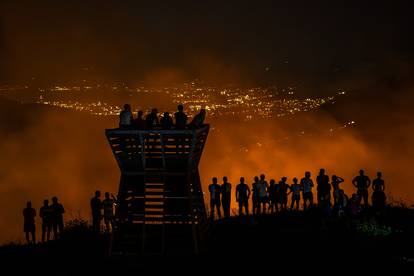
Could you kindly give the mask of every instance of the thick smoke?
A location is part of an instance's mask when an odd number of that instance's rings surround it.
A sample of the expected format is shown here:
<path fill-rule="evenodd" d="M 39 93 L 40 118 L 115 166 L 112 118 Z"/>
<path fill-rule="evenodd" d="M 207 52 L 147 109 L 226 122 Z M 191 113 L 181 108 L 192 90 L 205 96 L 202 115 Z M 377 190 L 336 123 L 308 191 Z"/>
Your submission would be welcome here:
<path fill-rule="evenodd" d="M 411 202 L 414 198 L 414 190 L 409 184 L 411 177 L 410 168 L 414 161 L 412 111 L 409 103 L 412 96 L 412 87 L 409 82 L 396 87 L 392 102 L 388 100 L 381 104 L 371 98 L 357 100 L 351 97 L 320 111 L 307 113 L 283 120 L 246 122 L 233 119 L 209 120 L 213 128 L 209 136 L 200 167 L 206 202 L 208 202 L 207 187 L 212 176 L 228 176 L 234 188 L 240 176 L 244 176 L 250 185 L 254 176 L 265 173 L 268 179 L 278 180 L 286 175 L 290 184 L 293 177 L 301 177 L 307 169 L 315 177 L 320 168 L 326 168 L 328 175 L 336 174 L 345 178 L 344 189 L 350 195 L 354 190 L 350 182 L 361 167 L 372 179 L 379 169 L 383 172 L 387 187 L 387 192 L 395 198 Z M 0 165 L 2 169 L 0 175 L 2 200 L 0 204 L 0 241 L 5 242 L 22 238 L 22 211 L 27 200 L 31 200 L 38 211 L 43 200 L 57 195 L 66 208 L 66 220 L 80 216 L 89 220 L 89 200 L 96 189 L 117 193 L 119 170 L 105 139 L 103 129 L 117 125 L 116 118 L 106 119 L 85 114 L 6 102 L 1 117 L 3 122 Z M 348 118 L 356 121 L 355 127 L 342 129 L 345 120 L 339 119 L 344 114 Z M 165 103 L 144 102 L 143 106 L 169 105 Z M 380 84 L 382 90 L 390 89 L 386 85 Z M 356 117 L 349 118 L 350 113 Z"/>

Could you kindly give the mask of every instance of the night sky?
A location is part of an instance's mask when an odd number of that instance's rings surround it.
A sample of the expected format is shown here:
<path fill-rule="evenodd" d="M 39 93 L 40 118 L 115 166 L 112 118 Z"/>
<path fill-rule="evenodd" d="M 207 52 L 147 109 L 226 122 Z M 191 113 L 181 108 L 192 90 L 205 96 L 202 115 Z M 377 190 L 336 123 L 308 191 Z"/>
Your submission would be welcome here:
<path fill-rule="evenodd" d="M 355 68 L 368 65 L 381 66 L 386 59 L 412 59 L 414 42 L 412 34 L 411 8 L 407 2 L 387 1 L 84 1 L 2 1 L 0 17 L 0 80 L 4 83 L 24 81 L 34 76 L 45 81 L 68 81 L 84 78 L 95 79 L 144 81 L 153 75 L 172 82 L 198 78 L 210 83 L 263 84 L 277 82 L 293 83 L 323 81 L 351 71 Z"/>

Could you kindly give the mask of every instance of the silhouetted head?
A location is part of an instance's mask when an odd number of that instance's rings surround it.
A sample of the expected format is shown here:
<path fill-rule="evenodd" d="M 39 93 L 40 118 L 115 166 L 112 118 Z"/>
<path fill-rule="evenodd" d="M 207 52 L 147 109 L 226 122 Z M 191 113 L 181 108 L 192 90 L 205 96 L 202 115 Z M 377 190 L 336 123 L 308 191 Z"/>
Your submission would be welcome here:
<path fill-rule="evenodd" d="M 245 180 L 244 177 L 241 177 L 240 179 L 240 183 L 244 183 Z"/>
<path fill-rule="evenodd" d="M 228 179 L 225 175 L 223 178 L 223 182 L 226 183 L 227 183 Z"/>
<path fill-rule="evenodd" d="M 184 108 L 182 104 L 181 104 L 177 106 L 178 111 L 180 111 L 180 112 L 184 110 Z"/>
<path fill-rule="evenodd" d="M 325 169 L 322 168 L 322 170 L 321 168 L 319 174 L 322 175 L 326 174 L 325 173 Z"/>
<path fill-rule="evenodd" d="M 257 176 L 255 176 L 254 179 L 255 182 L 258 182 L 259 181 L 259 177 Z"/>
<path fill-rule="evenodd" d="M 95 197 L 99 198 L 101 196 L 101 192 L 98 190 L 96 191 L 95 192 Z"/>
<path fill-rule="evenodd" d="M 168 118 L 170 116 L 169 113 L 170 112 L 164 112 L 164 115 L 162 115 L 166 118 Z"/>
<path fill-rule="evenodd" d="M 282 177 L 281 181 L 282 179 L 282 182 L 286 182 L 287 181 L 287 177 Z"/>
<path fill-rule="evenodd" d="M 261 180 L 264 180 L 265 179 L 265 175 L 263 174 L 261 174 L 260 177 Z"/>
<path fill-rule="evenodd" d="M 108 199 L 109 199 L 110 195 L 109 192 L 105 192 L 105 198 Z"/>
<path fill-rule="evenodd" d="M 32 205 L 31 201 L 28 201 L 26 206 L 28 207 L 26 208 L 31 208 L 32 206 Z"/>
<path fill-rule="evenodd" d="M 364 170 L 361 169 L 359 172 L 359 173 L 362 177 L 364 174 Z"/>
<path fill-rule="evenodd" d="M 217 184 L 218 179 L 216 178 L 218 177 L 213 177 L 212 180 L 213 184 Z"/>
<path fill-rule="evenodd" d="M 382 177 L 382 172 L 377 172 L 377 177 L 380 178 Z"/>
<path fill-rule="evenodd" d="M 340 196 L 344 195 L 344 190 L 343 189 L 339 189 L 338 193 L 339 191 L 339 195 L 342 195 Z"/>
<path fill-rule="evenodd" d="M 144 113 L 142 110 L 139 110 L 138 113 L 138 117 L 142 117 Z"/>
<path fill-rule="evenodd" d="M 128 104 L 124 104 L 124 110 L 131 110 L 131 106 Z"/>
<path fill-rule="evenodd" d="M 311 176 L 311 173 L 308 171 L 305 172 L 305 177 L 308 178 Z"/>
<path fill-rule="evenodd" d="M 298 180 L 295 176 L 293 179 L 294 184 L 297 184 Z"/>
<path fill-rule="evenodd" d="M 47 199 L 45 199 L 43 203 L 45 207 L 46 205 L 46 208 L 49 204 L 49 200 Z"/>
<path fill-rule="evenodd" d="M 58 201 L 58 199 L 55 195 L 53 198 L 52 196 L 52 201 L 53 203 L 57 203 Z"/>
<path fill-rule="evenodd" d="M 274 185 L 275 184 L 275 180 L 273 179 L 270 180 L 270 185 Z"/>
<path fill-rule="evenodd" d="M 200 111 L 200 115 L 201 114 L 205 115 L 206 114 L 206 110 L 205 109 L 201 109 Z"/>
<path fill-rule="evenodd" d="M 157 108 L 153 108 L 151 111 L 151 113 L 156 114 L 158 114 L 158 112 Z"/>
<path fill-rule="evenodd" d="M 331 179 L 332 177 L 332 181 L 336 181 L 337 180 L 337 176 L 336 175 L 332 175 Z"/>

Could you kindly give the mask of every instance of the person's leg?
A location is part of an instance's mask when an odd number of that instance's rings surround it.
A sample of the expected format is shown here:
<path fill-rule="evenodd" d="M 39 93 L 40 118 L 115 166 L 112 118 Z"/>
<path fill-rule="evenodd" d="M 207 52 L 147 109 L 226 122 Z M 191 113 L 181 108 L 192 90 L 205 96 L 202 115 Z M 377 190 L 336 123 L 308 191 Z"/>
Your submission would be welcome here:
<path fill-rule="evenodd" d="M 107 218 L 105 218 L 106 232 L 109 233 L 110 233 L 110 220 Z"/>
<path fill-rule="evenodd" d="M 47 241 L 51 240 L 50 239 L 51 231 L 51 226 L 49 223 L 47 226 Z"/>
<path fill-rule="evenodd" d="M 215 207 L 215 202 L 212 200 L 210 200 L 210 216 L 213 220 L 214 219 Z"/>
<path fill-rule="evenodd" d="M 298 212 L 299 208 L 299 201 L 301 200 L 297 199 L 296 200 L 296 209 Z"/>
<path fill-rule="evenodd" d="M 25 231 L 25 236 L 27 244 L 31 244 L 30 243 L 29 231 Z"/>
<path fill-rule="evenodd" d="M 33 244 L 36 244 L 36 239 L 35 230 L 32 230 L 31 232 L 32 240 Z"/>
<path fill-rule="evenodd" d="M 306 194 L 303 194 L 303 209 L 305 212 L 307 208 L 306 204 L 307 200 L 307 198 Z"/>
<path fill-rule="evenodd" d="M 310 192 L 308 196 L 309 198 L 309 207 L 313 207 L 313 194 L 311 193 Z"/>
<path fill-rule="evenodd" d="M 242 214 L 242 211 L 243 205 L 241 201 L 239 200 L 238 204 L 239 202 L 238 206 L 239 204 L 239 215 L 241 218 Z"/>
<path fill-rule="evenodd" d="M 52 226 L 53 228 L 53 239 L 56 240 L 58 235 L 57 230 L 57 223 L 55 222 L 54 221 Z"/>
<path fill-rule="evenodd" d="M 367 208 L 368 206 L 368 190 L 364 190 L 364 204 Z"/>
<path fill-rule="evenodd" d="M 220 202 L 217 202 L 216 206 L 217 210 L 218 218 L 221 219 L 221 215 Z"/>
<path fill-rule="evenodd" d="M 46 229 L 46 224 L 44 223 L 42 223 L 42 243 L 46 242 L 45 241 Z"/>
<path fill-rule="evenodd" d="M 245 204 L 245 211 L 247 217 L 249 215 L 248 202 L 246 199 Z"/>

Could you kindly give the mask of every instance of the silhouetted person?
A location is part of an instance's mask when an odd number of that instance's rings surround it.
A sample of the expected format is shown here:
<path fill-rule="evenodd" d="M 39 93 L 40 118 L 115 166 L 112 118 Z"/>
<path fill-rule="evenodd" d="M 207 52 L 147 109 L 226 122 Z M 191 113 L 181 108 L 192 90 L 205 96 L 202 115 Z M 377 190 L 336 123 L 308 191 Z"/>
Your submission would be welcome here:
<path fill-rule="evenodd" d="M 361 199 L 359 195 L 355 193 L 351 197 L 349 205 L 350 211 L 351 216 L 356 217 L 360 214 L 361 205 Z"/>
<path fill-rule="evenodd" d="M 330 200 L 331 196 L 330 194 L 331 190 L 331 186 L 329 182 L 329 176 L 325 174 L 325 170 L 321 168 L 319 174 L 316 179 L 317 183 L 317 188 L 318 202 L 319 206 L 323 209 L 328 205 L 330 206 Z"/>
<path fill-rule="evenodd" d="M 146 129 L 153 129 L 159 125 L 158 112 L 159 111 L 155 108 L 154 107 L 148 115 L 147 113 L 146 120 Z"/>
<path fill-rule="evenodd" d="M 174 113 L 175 121 L 175 128 L 178 129 L 185 129 L 187 124 L 188 118 L 186 114 L 184 113 L 184 109 L 183 105 L 178 105 L 177 110 L 178 108 L 178 111 Z"/>
<path fill-rule="evenodd" d="M 54 235 L 54 239 L 56 239 L 62 234 L 64 226 L 63 217 L 63 215 L 65 211 L 63 205 L 58 202 L 58 198 L 56 196 L 52 198 L 52 203 L 51 207 L 52 211 L 52 226 Z"/>
<path fill-rule="evenodd" d="M 372 198 L 372 204 L 375 210 L 381 212 L 382 212 L 386 202 L 385 187 L 385 183 L 383 179 L 382 178 L 382 174 L 381 172 L 377 172 L 377 178 L 372 181 L 372 187 L 373 191 Z"/>
<path fill-rule="evenodd" d="M 173 121 L 169 113 L 170 112 L 164 112 L 163 116 L 160 121 L 160 122 L 162 129 L 172 129 L 173 125 Z"/>
<path fill-rule="evenodd" d="M 279 202 L 280 196 L 279 185 L 277 184 L 276 183 L 274 179 L 271 179 L 269 183 L 269 190 L 268 188 L 269 200 L 270 204 L 269 209 L 272 214 L 279 211 Z"/>
<path fill-rule="evenodd" d="M 368 205 L 368 189 L 371 183 L 371 181 L 368 176 L 367 177 L 364 173 L 364 170 L 361 169 L 359 172 L 359 175 L 355 177 L 352 181 L 352 183 L 357 189 L 357 193 L 361 199 L 362 200 L 364 201 L 364 206 L 367 207 Z"/>
<path fill-rule="evenodd" d="M 115 199 L 113 195 L 111 199 L 109 192 L 108 194 L 108 192 L 105 193 L 105 198 L 102 202 L 104 214 L 104 220 L 106 228 L 106 232 L 109 233 L 111 229 L 113 229 L 114 208 L 114 205 Z"/>
<path fill-rule="evenodd" d="M 224 216 L 225 218 L 229 218 L 230 216 L 231 196 L 231 185 L 228 181 L 228 179 L 227 177 L 223 177 L 223 184 L 222 184 L 220 189 L 221 189 L 222 196 L 221 201 L 223 208 Z"/>
<path fill-rule="evenodd" d="M 261 173 L 259 182 L 257 183 L 258 195 L 258 206 L 257 213 L 260 214 L 264 214 L 266 211 L 266 203 L 268 199 L 268 184 L 266 180 L 265 179 L 265 175 Z"/>
<path fill-rule="evenodd" d="M 101 192 L 99 190 L 95 192 L 95 196 L 90 200 L 90 204 L 92 216 L 92 230 L 95 232 L 99 233 L 102 219 L 102 211 L 103 207 L 102 202 L 100 198 L 101 194 Z"/>
<path fill-rule="evenodd" d="M 290 186 L 290 190 L 292 194 L 290 210 L 293 210 L 294 205 L 296 202 L 296 210 L 299 210 L 300 197 L 301 187 L 299 183 L 298 185 L 298 180 L 295 176 L 295 178 L 293 178 L 293 184 Z"/>
<path fill-rule="evenodd" d="M 124 129 L 130 129 L 132 126 L 133 119 L 133 115 L 131 110 L 131 106 L 129 104 L 125 104 L 124 107 L 124 109 L 120 112 L 119 119 L 119 128 Z"/>
<path fill-rule="evenodd" d="M 44 200 L 44 205 L 40 208 L 39 213 L 39 215 L 42 219 L 42 242 L 48 241 L 50 240 L 50 236 L 52 229 L 52 221 L 53 211 L 49 205 L 49 200 L 45 199 L 47 200 Z"/>
<path fill-rule="evenodd" d="M 201 127 L 204 123 L 204 122 L 206 115 L 206 111 L 205 109 L 201 109 L 199 113 L 195 115 L 192 121 L 190 122 L 189 127 L 192 128 L 197 128 Z"/>
<path fill-rule="evenodd" d="M 35 233 L 36 229 L 35 224 L 36 211 L 32 206 L 31 202 L 29 201 L 28 200 L 26 207 L 23 211 L 24 223 L 24 227 L 25 237 L 28 244 L 32 243 L 36 244 L 36 237 Z M 32 238 L 30 241 L 30 234 Z"/>
<path fill-rule="evenodd" d="M 309 207 L 312 207 L 313 205 L 313 195 L 312 190 L 314 186 L 314 184 L 311 178 L 311 173 L 307 171 L 306 173 L 305 171 L 305 176 L 301 179 L 300 184 L 302 186 L 303 198 L 303 204 L 304 210 L 307 210 L 308 207 L 307 202 L 309 202 Z"/>
<path fill-rule="evenodd" d="M 214 213 L 216 207 L 217 209 L 217 214 L 219 219 L 221 218 L 220 203 L 220 185 L 216 182 L 218 182 L 216 177 L 213 177 L 212 180 L 212 184 L 209 185 L 210 199 L 211 218 L 214 219 Z"/>
<path fill-rule="evenodd" d="M 258 189 L 259 177 L 255 176 L 254 178 L 254 182 L 252 184 L 252 214 L 254 215 L 258 214 L 257 213 L 259 202 Z"/>
<path fill-rule="evenodd" d="M 281 206 L 281 210 L 286 210 L 287 208 L 288 196 L 290 188 L 288 184 L 286 183 L 287 179 L 287 177 L 282 177 L 281 181 L 279 183 L 280 202 Z"/>
<path fill-rule="evenodd" d="M 348 204 L 349 200 L 347 195 L 345 194 L 343 189 L 339 189 L 336 202 L 335 203 L 334 208 L 336 211 L 338 217 L 343 217 L 346 213 L 347 207 L 348 209 Z"/>
<path fill-rule="evenodd" d="M 331 179 L 331 183 L 333 190 L 334 204 L 336 204 L 338 199 L 340 187 L 339 186 L 343 181 L 344 183 L 344 179 L 338 176 L 334 175 L 332 175 Z"/>
<path fill-rule="evenodd" d="M 135 129 L 141 129 L 139 130 L 145 129 L 146 123 L 143 117 L 143 113 L 144 114 L 142 110 L 139 110 L 137 114 L 137 116 L 133 121 L 133 125 Z"/>
<path fill-rule="evenodd" d="M 239 208 L 239 216 L 241 216 L 243 212 L 242 211 L 242 210 L 244 206 L 246 216 L 247 215 L 249 215 L 248 204 L 249 199 L 250 195 L 250 189 L 246 183 L 245 185 L 245 181 L 244 177 L 242 177 L 240 178 L 240 182 L 236 187 L 236 192 L 235 196 L 236 198 L 236 202 L 238 202 Z"/>

